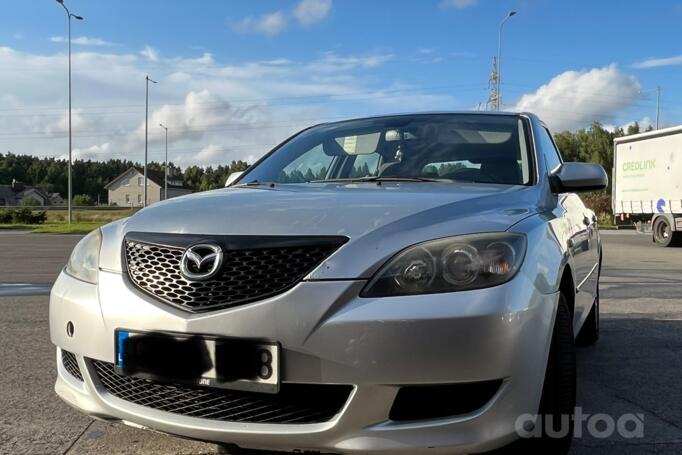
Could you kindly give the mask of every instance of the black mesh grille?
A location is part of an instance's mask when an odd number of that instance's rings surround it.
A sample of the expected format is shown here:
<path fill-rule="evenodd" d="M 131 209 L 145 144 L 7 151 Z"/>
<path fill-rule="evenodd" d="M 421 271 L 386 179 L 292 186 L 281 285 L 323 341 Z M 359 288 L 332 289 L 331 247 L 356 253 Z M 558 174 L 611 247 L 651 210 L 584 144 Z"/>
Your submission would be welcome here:
<path fill-rule="evenodd" d="M 181 415 L 223 421 L 256 423 L 301 424 L 319 423 L 329 421 L 342 409 L 352 390 L 352 385 L 328 385 L 282 384 L 279 394 L 267 394 L 196 387 L 163 383 L 121 375 L 115 372 L 113 364 L 96 360 L 92 360 L 100 382 L 105 389 L 114 396 L 133 403 L 155 409 Z"/>
<path fill-rule="evenodd" d="M 83 382 L 83 378 L 76 358 L 74 354 L 68 351 L 61 350 L 61 356 L 63 365 L 67 372 L 79 380 Z"/>
<path fill-rule="evenodd" d="M 215 277 L 204 281 L 189 281 L 180 274 L 180 260 L 186 248 L 163 246 L 131 240 L 125 240 L 125 252 L 129 278 L 138 288 L 166 302 L 191 311 L 200 311 L 222 307 L 233 306 L 267 298 L 283 292 L 295 285 L 334 251 L 338 248 L 338 244 L 225 251 L 222 268 Z"/>

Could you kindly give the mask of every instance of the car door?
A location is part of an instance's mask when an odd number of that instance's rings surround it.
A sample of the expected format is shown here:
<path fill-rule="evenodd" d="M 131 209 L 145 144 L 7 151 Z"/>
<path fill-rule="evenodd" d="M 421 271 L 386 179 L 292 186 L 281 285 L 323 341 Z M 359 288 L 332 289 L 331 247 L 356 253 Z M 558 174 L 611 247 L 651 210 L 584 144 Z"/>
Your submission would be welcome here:
<path fill-rule="evenodd" d="M 596 215 L 592 210 L 585 206 L 581 199 L 575 194 L 576 205 L 582 215 L 582 222 L 586 233 L 584 243 L 584 269 L 582 281 L 578 284 L 577 297 L 579 294 L 583 312 L 576 314 L 576 328 L 580 327 L 585 318 L 587 318 L 591 306 L 597 295 L 599 275 L 600 247 L 600 242 L 598 226 L 598 221 Z"/>
<path fill-rule="evenodd" d="M 558 204 L 561 208 L 560 212 L 566 228 L 566 247 L 572 259 L 575 283 L 574 329 L 578 329 L 587 315 L 595 296 L 596 284 L 596 278 L 591 275 L 595 261 L 598 256 L 598 232 L 596 226 L 596 217 L 583 203 L 581 199 L 574 193 L 564 193 L 558 195 Z M 563 162 L 560 153 L 553 140 L 551 134 L 547 128 L 542 128 L 538 133 L 538 138 L 541 144 L 548 172 L 556 170 Z"/>
<path fill-rule="evenodd" d="M 569 220 L 571 235 L 568 240 L 568 244 L 569 250 L 575 261 L 576 265 L 576 275 L 578 279 L 576 287 L 580 288 L 580 283 L 588 276 L 591 259 L 590 222 L 586 216 L 583 204 L 578 196 L 572 193 L 565 194 L 564 205 L 567 211 L 567 216 Z"/>

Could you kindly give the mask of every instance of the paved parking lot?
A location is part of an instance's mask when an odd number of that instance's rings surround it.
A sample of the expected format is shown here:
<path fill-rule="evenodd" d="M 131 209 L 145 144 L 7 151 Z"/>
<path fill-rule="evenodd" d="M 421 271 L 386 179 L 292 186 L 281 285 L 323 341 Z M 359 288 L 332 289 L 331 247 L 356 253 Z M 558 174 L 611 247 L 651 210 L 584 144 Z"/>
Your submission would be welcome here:
<path fill-rule="evenodd" d="M 682 249 L 664 249 L 652 247 L 648 238 L 631 233 L 606 232 L 604 236 L 605 258 L 602 281 L 602 337 L 595 347 L 578 349 L 579 396 L 578 403 L 586 414 L 606 413 L 616 418 L 626 413 L 644 415 L 644 438 L 638 439 L 584 437 L 575 441 L 573 454 L 682 454 Z M 0 417 L 0 453 L 71 454 L 101 453 L 118 454 L 214 454 L 214 446 L 92 420 L 71 409 L 57 398 L 52 390 L 55 374 L 54 349 L 49 340 L 47 321 L 47 299 L 46 295 L 13 297 L 3 296 L 0 284 L 0 401 L 3 413 Z M 0 283 L 21 283 L 33 286 L 48 285 L 53 281 L 79 236 L 48 236 L 2 232 L 0 236 Z"/>

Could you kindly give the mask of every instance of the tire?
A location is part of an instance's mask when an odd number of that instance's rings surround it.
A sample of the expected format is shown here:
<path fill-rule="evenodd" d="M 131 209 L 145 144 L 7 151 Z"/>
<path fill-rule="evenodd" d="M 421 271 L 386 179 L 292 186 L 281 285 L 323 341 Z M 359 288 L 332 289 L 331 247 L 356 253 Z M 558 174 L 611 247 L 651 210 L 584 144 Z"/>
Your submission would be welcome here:
<path fill-rule="evenodd" d="M 600 327 L 599 291 L 597 290 L 597 295 L 593 305 L 587 318 L 576 339 L 576 346 L 590 346 L 596 343 L 599 339 Z"/>
<path fill-rule="evenodd" d="M 575 345 L 572 327 L 572 317 L 565 297 L 562 292 L 560 296 L 552 337 L 537 422 L 541 430 L 532 431 L 536 435 L 529 438 L 520 439 L 505 447 L 488 453 L 493 455 L 530 454 L 542 454 L 563 455 L 568 453 L 572 441 L 574 429 L 574 417 L 576 398 L 576 368 Z M 556 433 L 560 433 L 562 421 L 562 415 L 568 426 L 568 432 L 564 426 L 562 437 L 552 437 L 551 427 L 548 435 L 547 426 L 548 422 L 556 428 Z"/>
<path fill-rule="evenodd" d="M 590 312 L 581 329 L 576 339 L 576 346 L 590 346 L 594 344 L 598 341 L 600 333 L 600 305 L 599 282 L 601 266 L 601 260 L 600 258 L 599 273 L 597 283 L 597 287 L 595 300 Z"/>
<path fill-rule="evenodd" d="M 664 247 L 682 246 L 682 232 L 673 231 L 668 219 L 664 216 L 660 216 L 655 219 L 652 229 L 653 231 L 653 241 L 658 245 Z"/>

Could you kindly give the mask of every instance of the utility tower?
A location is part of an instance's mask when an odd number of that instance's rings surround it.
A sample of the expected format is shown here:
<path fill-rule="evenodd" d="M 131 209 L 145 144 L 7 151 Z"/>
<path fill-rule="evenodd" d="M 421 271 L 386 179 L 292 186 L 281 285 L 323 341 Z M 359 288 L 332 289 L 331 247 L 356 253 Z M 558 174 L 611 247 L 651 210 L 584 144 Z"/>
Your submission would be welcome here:
<path fill-rule="evenodd" d="M 499 97 L 498 84 L 499 75 L 496 57 L 492 57 L 492 68 L 489 80 L 489 95 L 488 99 L 486 103 L 486 110 L 493 111 L 499 110 L 499 106 L 498 101 Z"/>

